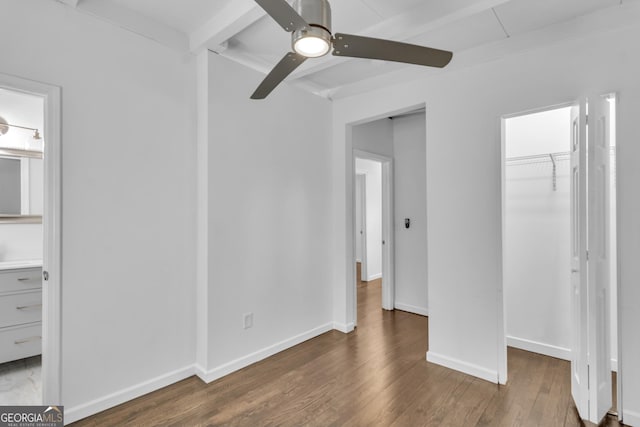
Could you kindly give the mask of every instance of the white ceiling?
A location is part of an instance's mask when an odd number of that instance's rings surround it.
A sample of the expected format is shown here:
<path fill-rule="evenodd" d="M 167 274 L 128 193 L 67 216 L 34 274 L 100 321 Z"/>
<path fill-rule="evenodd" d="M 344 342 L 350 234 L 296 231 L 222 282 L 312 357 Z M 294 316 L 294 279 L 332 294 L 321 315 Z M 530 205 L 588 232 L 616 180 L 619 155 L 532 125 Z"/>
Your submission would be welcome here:
<path fill-rule="evenodd" d="M 448 68 L 482 62 L 482 49 L 502 43 L 501 52 L 508 52 L 506 44 L 519 45 L 513 40 L 542 31 L 569 34 L 558 27 L 569 27 L 581 16 L 600 13 L 607 17 L 606 11 L 631 3 L 640 3 L 635 0 L 332 0 L 333 32 L 343 32 L 407 42 L 454 51 L 454 59 Z M 100 16 L 132 31 L 137 32 L 177 49 L 195 51 L 205 47 L 266 74 L 290 49 L 290 35 L 284 31 L 252 0 L 59 0 L 85 12 Z M 328 55 L 322 58 L 308 60 L 288 78 L 287 82 L 327 97 L 342 96 L 402 78 L 414 78 L 443 71 L 410 65 L 358 59 L 338 58 Z"/>

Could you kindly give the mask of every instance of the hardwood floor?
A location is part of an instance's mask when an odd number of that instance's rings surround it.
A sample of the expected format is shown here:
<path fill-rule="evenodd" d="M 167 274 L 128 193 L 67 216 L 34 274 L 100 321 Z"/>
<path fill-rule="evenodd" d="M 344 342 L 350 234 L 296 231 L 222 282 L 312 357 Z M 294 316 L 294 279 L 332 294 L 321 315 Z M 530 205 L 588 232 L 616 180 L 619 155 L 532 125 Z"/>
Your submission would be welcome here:
<path fill-rule="evenodd" d="M 358 287 L 359 328 L 349 335 L 332 331 L 207 385 L 193 377 L 76 423 L 75 426 L 389 426 L 582 426 L 570 397 L 569 362 L 509 348 L 509 385 L 499 386 L 426 362 L 428 319 L 401 311 L 387 312 L 381 310 L 381 290 L 379 281 L 366 283 Z M 606 425 L 619 425 L 613 421 Z"/>

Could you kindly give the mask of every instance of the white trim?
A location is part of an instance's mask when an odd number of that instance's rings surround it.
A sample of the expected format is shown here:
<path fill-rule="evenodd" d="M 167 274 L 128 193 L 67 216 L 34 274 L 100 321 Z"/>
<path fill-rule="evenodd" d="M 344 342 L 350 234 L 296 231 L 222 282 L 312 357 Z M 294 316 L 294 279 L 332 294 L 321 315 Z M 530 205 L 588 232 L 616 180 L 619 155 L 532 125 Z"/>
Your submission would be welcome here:
<path fill-rule="evenodd" d="M 196 56 L 197 98 L 197 143 L 196 176 L 196 227 L 197 231 L 196 240 L 196 334 L 196 364 L 206 371 L 209 351 L 209 215 L 209 150 L 209 51 L 203 50 Z"/>
<path fill-rule="evenodd" d="M 352 322 L 346 324 L 337 322 L 333 322 L 333 329 L 346 334 L 352 332 L 355 328 L 355 324 Z"/>
<path fill-rule="evenodd" d="M 376 274 L 368 275 L 366 282 L 367 281 L 371 281 L 375 280 L 380 279 L 383 277 L 382 273 L 380 273 Z"/>
<path fill-rule="evenodd" d="M 160 389 L 195 375 L 195 365 L 189 365 L 182 368 L 137 384 L 123 389 L 105 396 L 77 406 L 65 409 L 65 424 L 69 424 L 129 401 L 149 393 Z"/>
<path fill-rule="evenodd" d="M 61 202 L 61 91 L 59 87 L 0 73 L 0 86 L 7 89 L 31 94 L 44 98 L 44 122 L 43 137 L 46 142 L 44 153 L 44 192 L 43 215 L 43 271 L 49 271 L 49 280 L 43 285 L 43 311 L 42 315 L 43 337 L 42 379 L 43 383 L 43 403 L 49 405 L 62 405 L 61 384 L 61 284 L 62 277 L 61 265 L 61 217 L 62 213 Z"/>
<path fill-rule="evenodd" d="M 612 371 L 617 373 L 618 371 L 618 363 L 617 359 L 613 359 L 612 357 L 611 362 L 611 369 Z"/>
<path fill-rule="evenodd" d="M 396 301 L 395 304 L 395 309 L 423 316 L 429 316 L 428 309 L 423 307 L 420 307 L 402 303 Z"/>
<path fill-rule="evenodd" d="M 568 361 L 571 361 L 571 349 L 552 345 L 521 338 L 511 336 L 507 336 L 507 345 L 516 348 L 560 359 Z"/>
<path fill-rule="evenodd" d="M 624 423 L 624 425 L 631 426 L 640 426 L 640 413 L 635 412 L 627 410 L 625 410 L 624 412 L 623 410 L 623 415 L 622 419 Z"/>
<path fill-rule="evenodd" d="M 333 323 L 329 323 L 315 328 L 252 353 L 223 364 L 215 368 L 205 372 L 201 367 L 197 367 L 197 374 L 204 382 L 209 383 L 278 353 L 301 343 L 330 331 L 335 328 Z"/>
<path fill-rule="evenodd" d="M 437 354 L 430 351 L 426 353 L 426 361 L 451 369 L 494 383 L 498 383 L 498 372 L 473 364 L 452 358 L 438 354 Z"/>
<path fill-rule="evenodd" d="M 215 14 L 203 25 L 191 32 L 189 36 L 189 45 L 192 53 L 206 47 L 219 53 L 225 50 L 225 42 L 266 15 L 266 12 L 259 6 L 253 2 L 230 2 L 227 6 Z"/>

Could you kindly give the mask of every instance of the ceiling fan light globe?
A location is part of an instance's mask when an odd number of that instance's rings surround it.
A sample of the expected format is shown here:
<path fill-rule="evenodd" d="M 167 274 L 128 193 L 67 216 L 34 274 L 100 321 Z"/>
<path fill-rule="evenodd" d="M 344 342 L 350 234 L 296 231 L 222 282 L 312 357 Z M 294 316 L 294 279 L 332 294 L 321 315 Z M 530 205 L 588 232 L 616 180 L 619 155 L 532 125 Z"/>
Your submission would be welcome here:
<path fill-rule="evenodd" d="M 306 36 L 308 37 L 303 37 L 295 41 L 294 45 L 294 49 L 297 53 L 306 57 L 312 57 L 310 58 L 320 57 L 326 55 L 329 51 L 331 46 L 329 42 L 323 38 L 314 36 Z"/>

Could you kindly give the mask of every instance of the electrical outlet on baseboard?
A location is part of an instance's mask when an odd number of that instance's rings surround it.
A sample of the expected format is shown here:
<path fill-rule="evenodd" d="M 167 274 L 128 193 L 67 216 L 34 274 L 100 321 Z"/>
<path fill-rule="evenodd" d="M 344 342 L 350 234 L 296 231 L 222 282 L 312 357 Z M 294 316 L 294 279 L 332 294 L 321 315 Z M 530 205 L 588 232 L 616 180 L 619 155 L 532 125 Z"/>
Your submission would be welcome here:
<path fill-rule="evenodd" d="M 245 313 L 243 316 L 243 325 L 244 329 L 248 329 L 253 327 L 253 313 L 251 312 L 249 313 Z"/>

